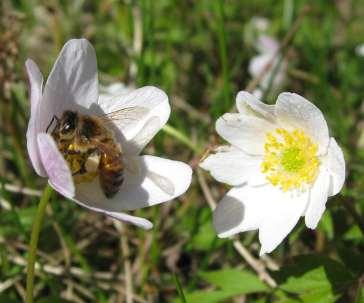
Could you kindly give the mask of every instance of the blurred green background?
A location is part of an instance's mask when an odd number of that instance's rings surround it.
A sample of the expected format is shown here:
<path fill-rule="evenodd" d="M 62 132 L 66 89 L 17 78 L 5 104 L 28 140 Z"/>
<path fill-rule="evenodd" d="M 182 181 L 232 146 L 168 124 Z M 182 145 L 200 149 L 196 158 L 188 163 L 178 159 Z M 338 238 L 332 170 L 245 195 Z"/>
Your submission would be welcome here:
<path fill-rule="evenodd" d="M 189 191 L 175 201 L 134 212 L 151 220 L 156 226 L 147 232 L 132 226 L 120 225 L 103 216 L 83 209 L 55 193 L 49 206 L 40 238 L 35 291 L 37 302 L 183 302 L 182 288 L 187 302 L 256 302 L 323 302 L 364 302 L 364 217 L 364 151 L 364 84 L 364 58 L 357 49 L 364 40 L 364 0 L 311 1 L 293 0 L 276 1 L 270 0 L 248 1 L 216 0 L 186 1 L 166 0 L 118 1 L 52 0 L 48 1 L 2 0 L 0 4 L 0 274 L 0 302 L 21 302 L 24 296 L 26 257 L 32 221 L 40 194 L 47 181 L 36 176 L 28 158 L 25 145 L 25 133 L 29 116 L 28 85 L 24 67 L 25 58 L 32 58 L 46 77 L 62 45 L 70 38 L 86 37 L 96 49 L 100 82 L 104 85 L 119 82 L 139 87 L 147 84 L 159 86 L 169 94 L 172 110 L 169 124 L 187 137 L 191 145 L 201 147 L 201 154 L 166 132 L 160 132 L 145 152 L 184 161 L 196 166 L 204 148 L 221 142 L 214 132 L 214 122 L 219 115 L 233 108 L 236 93 L 246 87 L 252 78 L 248 71 L 249 61 L 257 55 L 256 42 L 258 34 L 256 17 L 264 17 L 270 22 L 264 33 L 282 42 L 290 31 L 292 36 L 280 52 L 287 64 L 284 83 L 277 87 L 272 86 L 263 93 L 267 103 L 274 103 L 278 93 L 283 90 L 299 93 L 316 104 L 325 113 L 331 132 L 345 152 L 348 176 L 344 190 L 328 202 L 328 208 L 317 230 L 308 230 L 301 221 L 291 234 L 269 257 L 260 261 L 279 285 L 274 289 L 265 284 L 234 248 L 232 240 L 218 240 L 212 227 L 211 212 L 201 189 L 201 178 L 195 177 Z M 259 248 L 256 232 L 240 234 L 240 241 L 257 260 Z M 215 199 L 219 200 L 228 188 L 206 176 L 207 182 Z M 127 282 L 126 268 L 130 268 L 132 283 Z M 131 286 L 134 297 L 126 299 Z"/>

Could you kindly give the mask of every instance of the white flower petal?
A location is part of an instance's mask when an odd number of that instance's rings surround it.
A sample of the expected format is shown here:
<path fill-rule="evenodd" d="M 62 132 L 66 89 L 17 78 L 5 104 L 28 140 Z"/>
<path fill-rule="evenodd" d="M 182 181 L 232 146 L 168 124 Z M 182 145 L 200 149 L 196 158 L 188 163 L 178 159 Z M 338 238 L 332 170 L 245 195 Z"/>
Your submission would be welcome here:
<path fill-rule="evenodd" d="M 287 62 L 279 57 L 273 57 L 273 54 L 268 53 L 259 55 L 252 58 L 249 64 L 249 73 L 254 77 L 259 77 L 267 67 L 270 68 L 263 77 L 260 82 L 260 87 L 264 90 L 268 89 L 270 85 L 273 87 L 277 87 L 282 85 L 284 81 Z M 271 61 L 271 66 L 268 67 L 268 64 L 270 64 Z"/>
<path fill-rule="evenodd" d="M 257 40 L 256 47 L 260 53 L 266 53 L 271 54 L 273 55 L 279 48 L 279 42 L 275 39 L 266 35 L 260 35 L 258 39 Z"/>
<path fill-rule="evenodd" d="M 338 194 L 341 190 L 344 184 L 345 180 L 345 161 L 343 153 L 341 149 L 338 145 L 335 139 L 331 136 L 330 140 L 327 157 L 327 168 L 331 177 L 331 184 L 329 194 L 331 196 Z"/>
<path fill-rule="evenodd" d="M 275 129 L 274 125 L 266 120 L 261 119 L 256 117 L 243 114 L 232 114 L 226 113 L 216 121 L 216 130 L 219 135 L 231 144 L 239 148 L 250 155 L 263 155 L 264 151 L 264 144 L 266 137 L 266 133 Z"/>
<path fill-rule="evenodd" d="M 35 170 L 38 175 L 45 177 L 46 173 L 42 164 L 39 153 L 38 148 L 37 139 L 37 135 L 39 131 L 38 122 L 39 118 L 38 113 L 38 108 L 42 95 L 43 77 L 38 67 L 35 62 L 30 59 L 28 59 L 25 64 L 30 84 L 30 94 L 31 112 L 26 135 L 27 139 L 27 148 L 30 159 Z"/>
<path fill-rule="evenodd" d="M 74 198 L 69 198 L 71 199 L 75 202 L 81 206 L 96 212 L 98 212 L 111 217 L 120 221 L 134 225 L 142 228 L 147 230 L 152 228 L 154 226 L 153 225 L 150 221 L 140 217 L 130 215 L 122 212 L 118 212 L 108 211 L 102 208 L 93 207 L 86 203 L 81 202 L 78 200 Z"/>
<path fill-rule="evenodd" d="M 299 95 L 292 93 L 281 93 L 278 97 L 276 104 L 276 115 L 278 120 L 284 125 L 294 128 L 298 128 L 303 130 L 319 145 L 319 154 L 322 155 L 326 154 L 329 142 L 329 133 L 326 121 L 322 113 L 315 105 Z"/>
<path fill-rule="evenodd" d="M 63 47 L 55 63 L 46 83 L 44 91 L 43 99 L 41 103 L 41 129 L 44 133 L 48 125 L 54 115 L 60 117 L 64 110 L 77 110 L 86 113 L 92 104 L 96 103 L 98 98 L 98 82 L 96 56 L 92 45 L 85 39 L 71 39 Z"/>
<path fill-rule="evenodd" d="M 267 18 L 256 16 L 255 16 L 251 18 L 251 23 L 254 29 L 260 32 L 263 32 L 267 30 L 270 24 L 270 22 Z"/>
<path fill-rule="evenodd" d="M 250 60 L 248 69 L 251 76 L 255 77 L 259 76 L 269 63 L 272 60 L 273 56 L 272 54 L 261 54 L 254 57 Z M 262 86 L 266 88 L 266 85 L 264 85 Z M 267 76 L 264 76 L 264 78 L 267 78 Z M 264 82 L 264 80 L 260 81 L 263 82 Z"/>
<path fill-rule="evenodd" d="M 150 156 L 138 157 L 139 167 L 132 172 L 125 170 L 125 180 L 119 192 L 112 199 L 107 199 L 102 192 L 97 177 L 92 183 L 81 183 L 77 185 L 76 199 L 81 202 L 90 206 L 110 211 L 134 210 L 140 208 L 157 204 L 171 200 L 183 194 L 188 188 L 191 182 L 192 172 L 191 168 L 186 163 Z M 137 165 L 133 164 L 134 168 Z"/>
<path fill-rule="evenodd" d="M 246 91 L 241 91 L 237 94 L 236 101 L 236 105 L 239 112 L 243 114 L 250 115 L 254 115 L 260 118 L 263 117 L 271 122 L 275 122 L 275 105 L 269 105 L 262 102 L 254 95 Z"/>
<path fill-rule="evenodd" d="M 151 229 L 153 226 L 153 225 L 150 221 L 140 217 L 134 216 L 129 215 L 124 213 L 118 212 L 111 212 L 105 211 L 104 213 L 109 216 L 120 221 L 121 221 L 132 224 L 147 230 Z"/>
<path fill-rule="evenodd" d="M 132 155 L 138 155 L 151 140 L 159 131 L 161 127 L 161 123 L 159 117 L 155 116 L 153 116 L 146 121 L 142 129 L 131 139 L 127 142 L 124 142 L 123 148 L 127 151 L 125 152 Z"/>
<path fill-rule="evenodd" d="M 240 232 L 258 229 L 263 215 L 265 201 L 250 198 L 252 189 L 248 186 L 244 185 L 244 186 L 232 188 L 223 198 L 218 204 L 213 214 L 213 225 L 219 237 L 222 238 L 229 237 Z"/>
<path fill-rule="evenodd" d="M 136 144 L 135 149 L 140 150 L 147 144 L 152 137 L 148 138 L 147 142 L 143 141 L 141 146 L 137 139 L 134 143 L 133 138 L 138 138 L 138 133 L 142 131 L 148 121 L 153 117 L 157 117 L 159 120 L 157 131 L 153 123 L 153 135 L 164 126 L 168 119 L 170 114 L 170 106 L 168 100 L 168 96 L 161 90 L 152 86 L 147 86 L 133 91 L 125 95 L 120 95 L 108 100 L 99 100 L 99 105 L 106 114 L 111 113 L 126 108 L 131 108 L 135 107 L 147 109 L 137 117 L 128 119 L 126 124 L 124 119 L 114 120 L 114 123 L 121 133 L 119 137 L 123 144 Z"/>
<path fill-rule="evenodd" d="M 258 88 L 256 88 L 252 93 L 252 95 L 258 99 L 261 99 L 263 97 L 263 93 L 262 89 Z"/>
<path fill-rule="evenodd" d="M 99 91 L 99 95 L 98 104 L 105 103 L 103 102 L 108 102 L 110 99 L 115 98 L 121 95 L 125 95 L 133 91 L 135 87 L 128 86 L 123 83 L 119 82 L 115 83 L 114 83 L 107 86 L 102 86 L 100 85 Z"/>
<path fill-rule="evenodd" d="M 259 187 L 253 187 L 246 185 L 231 189 L 218 205 L 214 212 L 213 223 L 219 237 L 228 237 L 240 232 L 252 230 L 259 228 L 259 237 L 261 244 L 261 254 L 270 252 L 279 245 L 296 224 L 306 207 L 308 198 L 308 192 L 295 196 L 290 193 L 284 193 L 279 189 L 269 185 Z"/>
<path fill-rule="evenodd" d="M 267 178 L 266 174 L 262 173 L 261 168 L 260 164 L 258 169 L 259 170 L 253 171 L 249 178 L 248 183 L 251 186 L 261 186 L 269 183 L 269 180 L 268 182 Z"/>
<path fill-rule="evenodd" d="M 309 203 L 305 215 L 305 223 L 308 228 L 315 229 L 317 225 L 325 210 L 325 206 L 328 198 L 328 194 L 330 183 L 330 177 L 326 171 L 322 170 L 318 176 L 314 184 L 310 190 Z"/>
<path fill-rule="evenodd" d="M 73 197 L 75 193 L 74 182 L 68 165 L 59 151 L 55 142 L 51 136 L 44 133 L 40 133 L 37 137 L 39 148 L 40 156 L 44 167 L 49 179 L 49 183 L 59 192 L 63 195 L 67 197 Z"/>
<path fill-rule="evenodd" d="M 364 57 L 364 44 L 360 44 L 356 46 L 355 51 L 358 56 L 363 57 Z"/>
<path fill-rule="evenodd" d="M 259 200 L 261 201 L 265 201 L 262 221 L 260 222 L 259 233 L 259 238 L 261 245 L 260 255 L 271 252 L 278 246 L 294 227 L 306 209 L 308 201 L 308 191 L 301 193 L 284 192 L 277 188 L 271 185 L 266 185 L 259 188 L 255 188 L 255 192 L 252 191 L 251 199 L 255 201 Z"/>
<path fill-rule="evenodd" d="M 242 151 L 234 147 L 222 147 L 217 150 L 215 154 L 209 155 L 200 165 L 201 168 L 208 170 L 215 179 L 220 182 L 226 183 L 233 186 L 241 185 L 249 180 L 250 176 L 254 174 L 260 170 L 260 164 L 262 159 L 259 157 L 253 157 L 246 154 Z"/>
<path fill-rule="evenodd" d="M 29 59 L 27 59 L 25 63 L 28 76 L 30 84 L 30 91 L 31 111 L 31 115 L 34 114 L 42 97 L 43 81 L 43 77 L 37 65 L 33 60 Z"/>

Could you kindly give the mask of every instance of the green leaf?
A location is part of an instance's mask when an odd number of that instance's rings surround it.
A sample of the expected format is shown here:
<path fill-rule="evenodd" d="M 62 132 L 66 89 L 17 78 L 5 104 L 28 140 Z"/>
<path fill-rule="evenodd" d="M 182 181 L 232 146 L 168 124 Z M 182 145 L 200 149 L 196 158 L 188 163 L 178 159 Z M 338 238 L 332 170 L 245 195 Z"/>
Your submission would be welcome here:
<path fill-rule="evenodd" d="M 189 303 L 213 303 L 221 302 L 235 296 L 252 293 L 269 291 L 269 288 L 264 283 L 260 281 L 258 277 L 246 271 L 235 269 L 223 269 L 223 270 L 204 272 L 199 273 L 199 275 L 202 279 L 216 287 L 216 290 L 199 290 L 185 294 L 186 300 Z M 181 302 L 178 298 L 172 302 Z"/>
<path fill-rule="evenodd" d="M 0 294 L 0 303 L 17 303 L 18 301 L 12 298 L 5 294 Z"/>
<path fill-rule="evenodd" d="M 302 256 L 298 257 L 293 260 L 293 265 L 284 267 L 282 269 L 277 275 L 277 281 L 283 291 L 297 295 L 302 302 L 320 302 L 325 303 L 334 302 L 347 287 L 353 282 L 354 278 L 352 274 L 339 262 L 328 258 L 324 256 L 312 255 L 308 256 Z"/>
<path fill-rule="evenodd" d="M 49 296 L 47 297 L 42 298 L 39 300 L 37 300 L 37 303 L 66 303 L 70 301 L 65 300 L 55 296 Z"/>
<path fill-rule="evenodd" d="M 359 286 L 359 289 L 358 289 L 356 298 L 355 303 L 364 303 L 364 288 L 363 286 Z"/>
<path fill-rule="evenodd" d="M 264 292 L 270 289 L 262 282 L 261 282 L 257 276 L 245 271 L 237 269 L 224 269 L 217 271 L 203 272 L 199 274 L 204 280 L 210 283 L 223 290 L 235 291 L 236 293 L 243 294 L 251 293 L 256 292 Z"/>
<path fill-rule="evenodd" d="M 202 303 L 200 302 L 207 303 L 218 303 L 228 299 L 237 294 L 227 291 L 208 291 L 202 290 L 200 291 L 196 291 L 187 295 L 186 296 L 186 301 L 189 303 Z"/>

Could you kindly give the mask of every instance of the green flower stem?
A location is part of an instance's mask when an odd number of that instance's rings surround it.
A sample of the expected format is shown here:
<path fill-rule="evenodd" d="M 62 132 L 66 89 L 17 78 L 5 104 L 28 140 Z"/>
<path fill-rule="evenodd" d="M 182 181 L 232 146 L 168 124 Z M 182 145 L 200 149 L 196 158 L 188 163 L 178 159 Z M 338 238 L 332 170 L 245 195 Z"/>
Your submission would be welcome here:
<path fill-rule="evenodd" d="M 195 144 L 184 134 L 177 129 L 167 124 L 161 129 L 167 134 L 173 137 L 190 148 L 190 149 L 196 153 L 200 153 L 202 150 L 200 147 Z"/>
<path fill-rule="evenodd" d="M 48 183 L 44 190 L 37 209 L 32 228 L 31 237 L 29 247 L 27 266 L 26 294 L 26 298 L 25 303 L 33 303 L 34 274 L 35 268 L 35 262 L 40 231 L 42 225 L 46 207 L 53 191 L 52 187 Z"/>

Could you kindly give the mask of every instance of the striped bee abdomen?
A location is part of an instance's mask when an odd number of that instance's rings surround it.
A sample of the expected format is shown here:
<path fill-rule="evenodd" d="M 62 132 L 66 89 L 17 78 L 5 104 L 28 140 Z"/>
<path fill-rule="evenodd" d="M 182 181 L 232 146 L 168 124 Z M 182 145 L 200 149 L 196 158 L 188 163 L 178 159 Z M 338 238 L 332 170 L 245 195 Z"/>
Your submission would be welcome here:
<path fill-rule="evenodd" d="M 111 198 L 115 196 L 115 195 L 120 189 L 124 180 L 124 167 L 122 153 L 114 148 L 113 150 L 103 151 L 101 154 L 99 169 L 99 178 L 101 187 L 104 193 L 107 198 Z"/>

